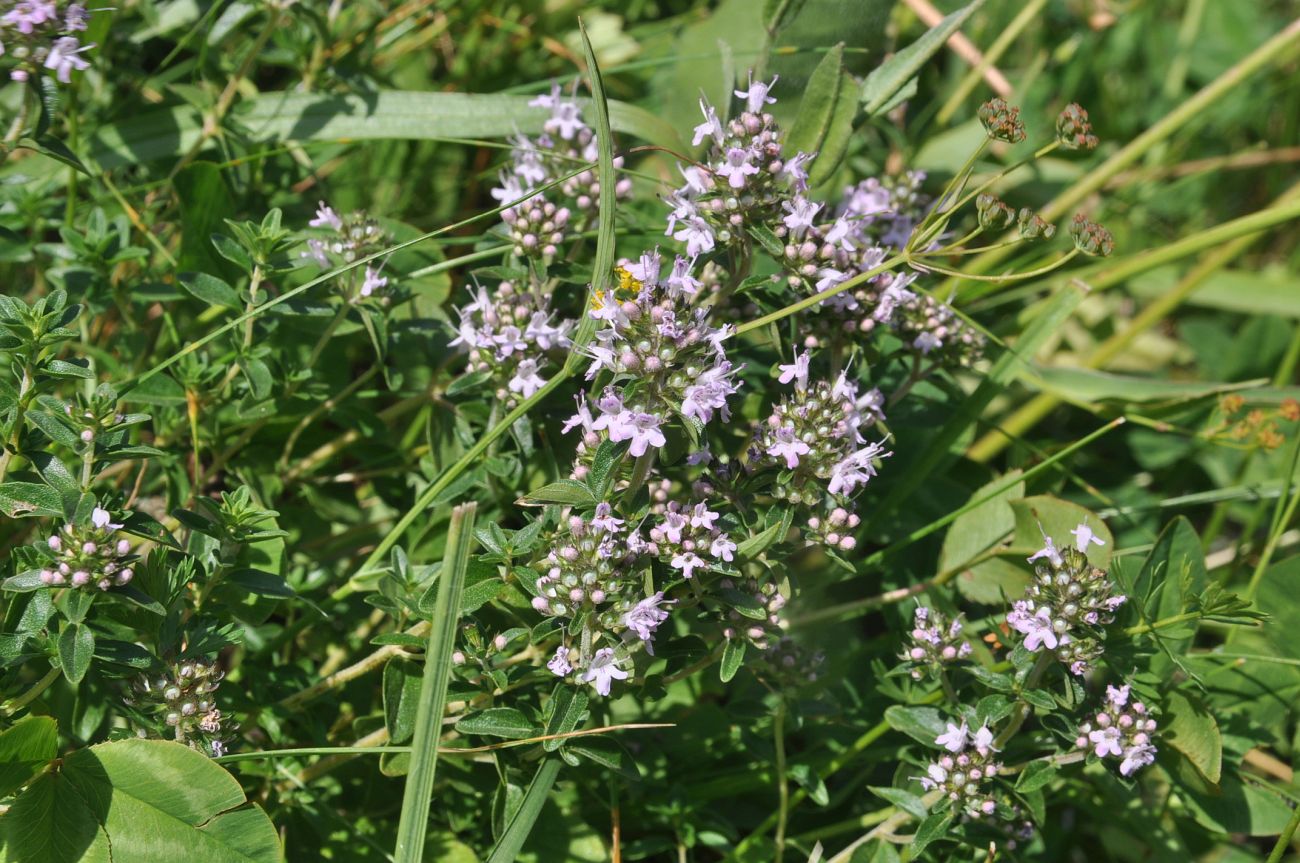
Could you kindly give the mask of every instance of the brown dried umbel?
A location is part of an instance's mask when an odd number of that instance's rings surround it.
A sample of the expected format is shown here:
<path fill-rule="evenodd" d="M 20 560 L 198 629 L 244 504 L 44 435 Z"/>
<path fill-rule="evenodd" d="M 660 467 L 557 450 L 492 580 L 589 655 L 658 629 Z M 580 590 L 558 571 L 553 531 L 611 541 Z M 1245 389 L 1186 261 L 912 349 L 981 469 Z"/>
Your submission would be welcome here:
<path fill-rule="evenodd" d="M 1099 224 L 1090 221 L 1082 214 L 1076 214 L 1069 227 L 1069 231 L 1076 247 L 1086 255 L 1104 257 L 1108 256 L 1114 251 L 1114 239 L 1110 232 Z"/>
<path fill-rule="evenodd" d="M 980 121 L 992 139 L 1014 144 L 1025 140 L 1026 134 L 1025 126 L 1019 115 L 1021 110 L 1000 98 L 995 98 L 981 105 L 977 113 Z"/>
<path fill-rule="evenodd" d="M 1062 110 L 1056 120 L 1057 139 L 1064 148 L 1074 150 L 1092 150 L 1099 144 L 1098 138 L 1093 134 L 1087 111 L 1076 103 L 1071 103 Z"/>

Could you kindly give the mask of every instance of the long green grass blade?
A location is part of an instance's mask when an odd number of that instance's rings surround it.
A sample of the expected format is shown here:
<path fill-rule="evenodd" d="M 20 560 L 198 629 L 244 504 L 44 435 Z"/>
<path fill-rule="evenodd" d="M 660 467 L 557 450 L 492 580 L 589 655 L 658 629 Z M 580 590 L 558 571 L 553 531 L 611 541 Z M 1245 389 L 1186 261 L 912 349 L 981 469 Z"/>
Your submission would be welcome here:
<path fill-rule="evenodd" d="M 426 654 L 422 685 L 414 726 L 410 767 L 406 781 L 397 834 L 395 857 L 396 863 L 419 863 L 422 859 L 438 754 L 438 741 L 452 661 L 451 657 L 470 551 L 472 547 L 476 504 L 471 502 L 454 509 L 450 520 L 448 541 L 443 563 Z"/>
<path fill-rule="evenodd" d="M 561 762 L 556 758 L 550 758 L 542 763 L 529 786 L 522 803 L 490 854 L 486 863 L 513 863 L 522 848 L 543 808 L 550 790 L 557 777 Z"/>

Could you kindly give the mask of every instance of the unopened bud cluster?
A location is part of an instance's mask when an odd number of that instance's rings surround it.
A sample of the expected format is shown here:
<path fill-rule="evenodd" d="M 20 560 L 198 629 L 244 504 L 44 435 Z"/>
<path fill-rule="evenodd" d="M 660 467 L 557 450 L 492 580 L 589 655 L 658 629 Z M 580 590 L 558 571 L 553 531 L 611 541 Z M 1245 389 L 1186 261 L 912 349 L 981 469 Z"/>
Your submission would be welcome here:
<path fill-rule="evenodd" d="M 215 694 L 224 675 L 211 661 L 186 660 L 174 663 L 162 674 L 142 676 L 135 681 L 132 702 L 136 707 L 160 721 L 172 739 L 215 757 L 225 754 L 227 743 L 222 733 L 234 730 L 225 720 L 217 705 Z"/>
<path fill-rule="evenodd" d="M 1109 256 L 1114 251 L 1114 239 L 1110 232 L 1099 224 L 1090 221 L 1082 214 L 1076 214 L 1069 227 L 1069 232 L 1076 248 L 1088 255 L 1103 257 Z"/>
<path fill-rule="evenodd" d="M 58 533 L 50 536 L 43 547 L 48 561 L 40 571 L 40 581 L 47 586 L 95 589 L 103 591 L 128 584 L 134 576 L 133 564 L 138 558 L 133 554 L 129 541 L 117 533 L 124 525 L 111 522 L 111 515 L 105 510 L 97 507 L 92 512 L 90 524 L 66 523 Z"/>
<path fill-rule="evenodd" d="M 568 207 L 558 207 L 544 196 L 539 194 L 516 206 L 504 210 L 501 215 L 508 228 L 509 237 L 514 245 L 515 255 L 526 258 L 537 258 L 548 262 L 554 259 L 565 238 L 565 233 L 571 215 Z"/>
<path fill-rule="evenodd" d="M 643 543 L 635 532 L 622 537 L 623 520 L 614 517 L 608 504 L 602 504 L 590 518 L 571 513 L 562 526 L 551 535 L 547 555 L 532 566 L 541 573 L 535 584 L 536 595 L 531 603 L 538 612 L 555 617 L 572 618 L 586 612 L 604 630 L 620 629 L 619 617 L 633 605 L 632 595 L 639 584 L 637 566 L 643 550 Z"/>
<path fill-rule="evenodd" d="M 1073 150 L 1093 150 L 1099 143 L 1097 136 L 1093 134 L 1087 111 L 1076 103 L 1070 103 L 1059 114 L 1056 121 L 1057 139 L 1063 147 Z"/>
<path fill-rule="evenodd" d="M 1106 703 L 1093 719 L 1080 725 L 1075 745 L 1081 750 L 1091 750 L 1099 759 L 1115 758 L 1120 760 L 1119 771 L 1124 776 L 1130 776 L 1139 769 L 1154 762 L 1157 750 L 1154 744 L 1158 724 L 1144 703 L 1132 697 L 1128 684 L 1119 687 L 1107 686 Z"/>
<path fill-rule="evenodd" d="M 743 639 L 759 649 L 766 651 L 776 643 L 783 635 L 781 612 L 786 604 L 786 598 L 772 581 L 751 577 L 741 579 L 725 578 L 718 581 L 717 586 L 722 597 L 733 590 L 745 597 L 744 605 L 747 613 L 743 613 L 734 606 L 727 609 L 724 614 L 723 636 L 729 640 Z"/>
<path fill-rule="evenodd" d="M 925 606 L 918 606 L 914 613 L 914 626 L 910 633 L 906 649 L 901 657 L 910 667 L 910 675 L 915 681 L 942 673 L 945 668 L 968 657 L 972 651 L 970 643 L 961 635 L 963 626 L 960 616 L 949 621 L 939 612 Z"/>
<path fill-rule="evenodd" d="M 831 549 L 846 552 L 853 550 L 857 545 L 852 533 L 861 523 L 861 517 L 842 506 L 835 505 L 823 516 L 812 516 L 807 519 L 805 536 L 810 539 L 815 539 Z"/>
<path fill-rule="evenodd" d="M 769 642 L 768 647 L 761 652 L 755 662 L 755 672 L 772 686 L 779 689 L 792 688 L 814 683 L 820 678 L 826 657 L 823 651 L 810 649 L 800 644 L 788 635 L 783 635 Z"/>
<path fill-rule="evenodd" d="M 383 251 L 389 245 L 390 237 L 377 221 L 363 212 L 356 212 L 344 217 L 324 202 L 320 202 L 314 218 L 309 221 L 309 227 L 327 230 L 329 234 L 324 237 L 311 237 L 307 239 L 307 249 L 301 253 L 301 257 L 312 261 L 323 269 L 331 269 L 358 261 Z M 391 289 L 389 278 L 382 273 L 383 267 L 372 262 L 359 274 L 352 269 L 339 278 L 338 288 L 345 298 L 354 303 L 373 298 L 383 301 Z"/>
<path fill-rule="evenodd" d="M 568 347 L 574 322 L 565 318 L 554 324 L 549 295 L 537 291 L 521 290 L 511 281 L 502 282 L 492 293 L 480 285 L 474 288 L 472 302 L 456 309 L 460 319 L 455 338 L 449 346 L 465 346 L 469 352 L 468 372 L 490 373 L 496 399 L 511 408 L 531 396 L 547 382 L 541 373 L 552 365 L 551 353 Z"/>
<path fill-rule="evenodd" d="M 1085 552 L 1089 545 L 1102 545 L 1103 541 L 1084 523 L 1075 528 L 1076 546 L 1058 549 L 1051 537 L 1045 537 L 1045 546 L 1028 559 L 1035 564 L 1035 573 L 1024 598 L 1015 602 L 1006 619 L 1008 626 L 1025 636 L 1023 644 L 1029 651 L 1050 650 L 1077 675 L 1083 674 L 1101 652 L 1098 628 L 1112 622 L 1116 611 L 1127 599 L 1117 591 L 1107 572 L 1089 564 Z"/>
<path fill-rule="evenodd" d="M 990 138 L 1012 144 L 1022 142 L 1026 137 L 1026 128 L 1020 117 L 1020 108 L 1009 104 L 1001 98 L 995 98 L 982 104 L 976 113 Z"/>

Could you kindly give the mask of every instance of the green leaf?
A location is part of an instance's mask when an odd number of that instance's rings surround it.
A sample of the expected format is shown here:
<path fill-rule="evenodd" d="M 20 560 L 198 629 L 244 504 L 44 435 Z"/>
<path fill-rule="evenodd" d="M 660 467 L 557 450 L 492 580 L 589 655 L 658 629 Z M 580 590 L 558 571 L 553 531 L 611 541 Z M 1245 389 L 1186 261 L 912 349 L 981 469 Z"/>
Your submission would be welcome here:
<path fill-rule="evenodd" d="M 1035 760 L 1028 763 L 1016 780 L 1015 787 L 1018 791 L 1026 793 L 1038 790 L 1051 783 L 1056 777 L 1058 773 L 1058 768 L 1048 760 Z"/>
<path fill-rule="evenodd" d="M 1198 823 L 1218 833 L 1254 836 L 1270 836 L 1279 834 L 1290 820 L 1294 810 L 1284 798 L 1253 783 L 1244 782 L 1234 771 L 1223 774 L 1217 793 L 1207 792 L 1184 785 L 1180 790 L 1180 797 Z"/>
<path fill-rule="evenodd" d="M 385 726 L 388 730 L 391 744 L 398 745 L 405 743 L 411 737 L 420 699 L 422 667 L 407 660 L 394 658 L 384 666 L 382 686 Z"/>
<path fill-rule="evenodd" d="M 857 89 L 853 77 L 843 67 L 843 42 L 828 51 L 814 71 L 804 92 L 796 118 L 784 145 L 789 155 L 799 151 L 817 155 L 810 170 L 809 183 L 814 188 L 831 177 L 846 152 L 852 133 L 858 107 Z"/>
<path fill-rule="evenodd" d="M 1103 402 L 1165 406 L 1266 386 L 1269 382 L 1265 379 L 1229 383 L 1162 379 L 1076 368 L 1039 366 L 1034 369 L 1033 376 L 1041 388 L 1073 403 L 1088 404 Z"/>
<path fill-rule="evenodd" d="M 281 859 L 281 848 L 274 826 L 259 807 L 249 804 L 239 783 L 211 759 L 188 747 L 174 742 L 128 739 L 79 750 L 64 759 L 59 772 L 46 774 L 23 793 L 3 820 L 10 859 L 31 863 L 72 863 L 76 861 L 147 861 L 198 858 L 207 863 L 274 863 Z"/>
<path fill-rule="evenodd" d="M 252 143 L 303 141 L 429 140 L 476 138 L 504 138 L 519 132 L 536 135 L 550 115 L 546 109 L 528 106 L 531 96 L 378 90 L 362 94 L 267 92 L 243 99 L 233 113 Z M 180 156 L 201 140 L 202 117 L 190 106 L 161 109 L 98 128 L 90 140 L 94 159 L 105 170 Z M 612 129 L 679 152 L 684 149 L 675 127 L 649 111 L 623 102 L 610 102 L 609 115 Z M 592 106 L 587 100 L 578 99 L 588 117 Z"/>
<path fill-rule="evenodd" d="M 518 502 L 523 505 L 542 505 L 551 504 L 572 505 L 593 504 L 597 502 L 597 498 L 586 484 L 570 479 L 562 479 L 551 483 L 526 495 Z"/>
<path fill-rule="evenodd" d="M 821 775 L 808 764 L 796 764 L 789 766 L 787 772 L 789 778 L 794 779 L 807 793 L 809 798 L 819 806 L 827 806 L 829 802 L 829 792 Z"/>
<path fill-rule="evenodd" d="M 1167 524 L 1144 562 L 1129 592 L 1131 602 L 1137 606 L 1148 623 L 1178 615 L 1186 609 L 1191 598 L 1199 594 L 1207 586 L 1208 578 L 1203 549 L 1196 531 L 1185 517 L 1181 516 Z M 1152 633 L 1150 637 L 1158 638 L 1166 649 L 1174 655 L 1180 654 L 1190 645 L 1193 635 L 1192 626 L 1182 630 L 1168 629 Z M 1152 661 L 1155 666 L 1167 672 L 1168 658 L 1161 656 Z"/>
<path fill-rule="evenodd" d="M 27 716 L 0 734 L 0 798 L 9 796 L 31 780 L 57 755 L 57 724 L 54 719 L 44 716 Z"/>
<path fill-rule="evenodd" d="M 928 746 L 934 746 L 936 738 L 946 731 L 946 722 L 942 714 L 934 707 L 893 705 L 886 709 L 884 718 L 891 728 L 901 732 Z"/>
<path fill-rule="evenodd" d="M 235 309 L 241 305 L 238 294 L 233 288 L 220 278 L 203 272 L 187 272 L 179 275 L 179 282 L 186 292 L 209 305 Z"/>
<path fill-rule="evenodd" d="M 25 482 L 7 482 L 0 485 L 0 511 L 10 518 L 45 516 L 50 517 L 63 517 L 62 497 L 56 490 L 44 484 Z"/>
<path fill-rule="evenodd" d="M 80 623 L 72 623 L 65 626 L 58 638 L 58 659 L 65 676 L 72 683 L 79 683 L 89 668 L 95 650 L 95 636 L 88 626 Z"/>
<path fill-rule="evenodd" d="M 640 779 L 640 774 L 633 758 L 624 746 L 612 737 L 594 736 L 586 736 L 568 740 L 564 751 L 583 757 L 608 770 L 615 771 L 630 779 Z"/>
<path fill-rule="evenodd" d="M 732 680 L 742 665 L 746 650 L 746 642 L 739 638 L 727 639 L 720 664 L 720 680 L 725 683 Z"/>
<path fill-rule="evenodd" d="M 206 272 L 233 278 L 239 271 L 215 251 L 210 239 L 212 234 L 224 226 L 224 219 L 236 216 L 233 197 L 224 177 L 221 166 L 209 161 L 195 161 L 180 170 L 172 180 L 180 210 L 181 226 L 178 265 L 180 269 Z"/>
<path fill-rule="evenodd" d="M 429 818 L 447 688 L 450 675 L 461 597 L 473 543 L 476 504 L 469 503 L 452 510 L 437 597 L 432 617 L 418 704 L 413 722 L 412 751 L 399 819 L 394 859 L 399 863 L 417 863 L 421 860 Z"/>
<path fill-rule="evenodd" d="M 585 691 L 562 683 L 558 683 L 549 703 L 550 715 L 545 728 L 545 735 L 565 734 L 576 730 L 587 708 L 589 698 Z M 561 739 L 543 741 L 544 751 L 556 751 L 565 741 Z"/>
<path fill-rule="evenodd" d="M 945 836 L 953 819 L 951 811 L 936 811 L 928 816 L 919 824 L 910 846 L 912 854 L 912 860 L 918 858 L 929 845 Z"/>
<path fill-rule="evenodd" d="M 918 819 L 924 819 L 928 813 L 928 807 L 921 798 L 903 789 L 888 787 L 868 787 L 870 791 L 877 796 L 888 801 L 901 810 Z"/>
<path fill-rule="evenodd" d="M 747 232 L 771 255 L 779 259 L 784 253 L 784 247 L 782 243 L 769 228 L 760 224 L 752 224 L 747 227 Z"/>
<path fill-rule="evenodd" d="M 559 772 L 561 764 L 560 759 L 550 758 L 541 763 L 521 803 L 490 853 L 486 863 L 514 863 L 539 816 Z"/>
<path fill-rule="evenodd" d="M 535 735 L 536 728 L 520 710 L 508 707 L 493 707 L 466 716 L 455 724 L 456 730 L 462 734 L 500 737 L 510 739 L 522 739 Z"/>
<path fill-rule="evenodd" d="M 878 115 L 885 110 L 897 92 L 907 84 L 933 55 L 938 52 L 949 37 L 983 4 L 983 0 L 976 0 L 950 14 L 914 42 L 896 53 L 867 76 L 862 88 L 862 101 L 864 109 L 868 116 Z"/>
<path fill-rule="evenodd" d="M 1161 730 L 1161 739 L 1183 754 L 1187 759 L 1206 780 L 1216 785 L 1220 782 L 1222 772 L 1223 750 L 1222 737 L 1215 719 L 1201 700 L 1174 690 L 1166 698 Z"/>

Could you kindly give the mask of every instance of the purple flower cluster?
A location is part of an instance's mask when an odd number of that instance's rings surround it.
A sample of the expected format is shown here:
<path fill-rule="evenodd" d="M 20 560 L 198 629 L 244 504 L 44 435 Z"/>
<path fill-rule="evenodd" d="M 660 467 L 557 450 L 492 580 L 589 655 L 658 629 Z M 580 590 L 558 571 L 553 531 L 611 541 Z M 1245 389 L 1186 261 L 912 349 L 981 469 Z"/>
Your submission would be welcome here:
<path fill-rule="evenodd" d="M 794 394 L 781 400 L 755 435 L 753 461 L 775 464 L 781 471 L 773 491 L 774 496 L 799 504 L 816 505 L 828 496 L 841 503 L 877 474 L 877 462 L 890 454 L 880 442 L 868 443 L 862 433 L 863 426 L 881 419 L 882 397 L 877 389 L 862 394 L 844 371 L 832 384 L 824 380 L 810 381 L 811 356 L 807 353 L 797 354 L 792 363 L 780 366 L 780 383 L 794 385 Z M 845 551 L 853 548 L 853 539 L 839 535 L 836 545 Z"/>
<path fill-rule="evenodd" d="M 501 204 L 518 200 L 533 190 L 566 176 L 582 164 L 595 162 L 598 156 L 595 133 L 583 120 L 580 106 L 574 97 L 564 97 L 558 84 L 548 92 L 530 101 L 530 106 L 548 109 L 551 116 L 543 123 L 543 133 L 534 139 L 520 134 L 513 139 L 512 165 L 500 174 L 500 184 L 490 193 Z M 596 170 L 588 169 L 564 180 L 557 186 L 503 212 L 502 216 L 518 256 L 549 260 L 557 255 L 572 222 L 580 230 L 595 221 L 601 185 Z M 624 178 L 617 182 L 615 194 L 624 199 L 631 193 L 631 180 Z M 615 157 L 615 168 L 623 165 L 622 157 Z"/>
<path fill-rule="evenodd" d="M 472 301 L 457 309 L 459 324 L 451 346 L 463 346 L 469 351 L 468 371 L 490 374 L 496 399 L 511 408 L 536 393 L 547 381 L 541 374 L 550 370 L 552 353 L 569 347 L 574 321 L 564 319 L 555 322 L 548 295 L 538 290 L 519 290 L 513 282 L 505 281 L 491 293 L 480 284 L 471 290 Z"/>
<path fill-rule="evenodd" d="M 9 72 L 12 81 L 24 82 L 42 70 L 50 72 L 63 84 L 71 83 L 71 72 L 87 69 L 90 63 L 81 55 L 97 46 L 93 43 L 82 45 L 79 34 L 87 30 L 90 13 L 81 3 L 61 3 L 54 0 L 11 0 L 0 4 L 0 53 L 16 62 Z"/>
<path fill-rule="evenodd" d="M 708 144 L 702 165 L 678 166 L 686 183 L 667 199 L 671 209 L 666 234 L 686 244 L 688 255 L 694 257 L 711 251 L 716 247 L 748 242 L 747 227 L 765 227 L 777 216 L 791 189 L 798 191 L 806 189 L 809 154 L 798 153 L 788 158 L 783 154 L 780 129 L 765 106 L 776 101 L 769 93 L 775 82 L 754 81 L 751 74 L 748 88 L 735 93 L 746 105 L 740 115 L 724 124 L 714 107 L 701 99 L 703 122 L 694 128 L 693 145 Z"/>
<path fill-rule="evenodd" d="M 319 202 L 315 216 L 308 222 L 309 228 L 320 229 L 321 235 L 306 238 L 307 249 L 300 253 L 301 258 L 327 270 L 353 263 L 383 250 L 389 245 L 390 237 L 375 220 L 360 211 L 344 217 L 324 202 Z M 360 274 L 352 269 L 339 278 L 337 287 L 347 301 L 357 304 L 368 299 L 384 300 L 391 289 L 389 277 L 384 275 L 382 263 L 376 267 L 372 261 Z"/>
<path fill-rule="evenodd" d="M 1154 744 L 1157 724 L 1144 703 L 1131 697 L 1129 685 L 1117 687 L 1107 685 L 1105 706 L 1093 719 L 1080 725 L 1076 745 L 1079 749 L 1092 751 L 1097 758 L 1104 759 L 1109 757 L 1120 759 L 1119 772 L 1127 778 L 1141 768 L 1154 762 L 1157 750 Z"/>
<path fill-rule="evenodd" d="M 941 673 L 944 668 L 968 657 L 972 651 L 971 644 L 961 636 L 963 625 L 959 616 L 949 621 L 939 612 L 925 606 L 918 606 L 914 613 L 914 627 L 910 634 L 910 641 L 901 658 L 910 666 L 910 675 L 915 680 L 920 680 L 929 675 Z"/>
<path fill-rule="evenodd" d="M 138 558 L 133 554 L 129 541 L 116 534 L 124 525 L 112 522 L 110 513 L 102 508 L 93 508 L 90 525 L 68 523 L 57 533 L 51 536 L 42 548 L 50 560 L 40 572 L 40 581 L 50 587 L 96 588 L 102 591 L 128 584 L 134 576 L 132 565 Z"/>
<path fill-rule="evenodd" d="M 691 272 L 691 262 L 679 256 L 665 275 L 657 249 L 618 268 L 618 284 L 607 294 L 596 294 L 589 315 L 604 325 L 586 350 L 593 359 L 586 376 L 589 381 L 602 372 L 611 373 L 619 386 L 609 386 L 595 403 L 596 414 L 583 398 L 564 431 L 581 427 L 585 438 L 599 432 L 612 441 L 630 441 L 630 452 L 638 457 L 667 443 L 661 427 L 674 415 L 701 428 L 716 416 L 725 421 L 730 417 L 728 399 L 737 391 L 736 370 L 727 359 L 722 344 L 730 329 L 713 327 L 708 321 L 709 309 L 694 303 L 699 288 Z"/>
<path fill-rule="evenodd" d="M 986 787 L 989 781 L 1002 771 L 1003 765 L 997 761 L 993 732 L 985 725 L 971 733 L 966 721 L 958 725 L 947 723 L 946 732 L 936 737 L 935 743 L 948 751 L 926 767 L 926 775 L 917 779 L 927 791 L 940 790 L 947 799 L 973 817 L 992 814 L 996 809 L 996 801 Z"/>
<path fill-rule="evenodd" d="M 772 231 L 784 242 L 782 261 L 790 286 L 825 291 L 880 265 L 890 253 L 902 250 L 925 213 L 929 200 L 919 193 L 924 173 L 912 172 L 890 179 L 870 178 L 845 189 L 839 206 L 823 221 L 816 220 L 824 207 L 798 194 L 782 204 L 785 213 Z M 831 313 L 818 322 L 823 328 L 860 336 L 890 331 L 902 341 L 907 350 L 943 365 L 971 365 L 982 353 L 985 337 L 960 319 L 949 306 L 909 287 L 919 274 L 884 272 L 826 299 L 821 307 Z"/>
<path fill-rule="evenodd" d="M 1035 576 L 1027 590 L 1025 598 L 1015 601 L 1006 619 L 1008 625 L 1023 636 L 1024 647 L 1031 651 L 1050 650 L 1077 675 L 1082 675 L 1102 652 L 1097 629 L 1113 621 L 1115 612 L 1127 599 L 1115 591 L 1115 586 L 1106 572 L 1089 564 L 1085 552 L 1089 545 L 1105 544 L 1085 523 L 1074 529 L 1075 546 L 1058 549 L 1050 537 L 1044 536 L 1045 546 L 1028 559 L 1035 564 Z"/>
<path fill-rule="evenodd" d="M 736 545 L 717 524 L 719 514 L 711 511 L 704 502 L 684 506 L 675 500 L 659 507 L 661 520 L 648 531 L 653 552 L 684 578 L 693 578 L 697 569 L 708 569 L 733 561 Z"/>
<path fill-rule="evenodd" d="M 547 554 L 532 565 L 540 574 L 534 585 L 533 607 L 542 614 L 569 621 L 582 619 L 585 632 L 577 649 L 561 643 L 546 666 L 557 677 L 567 677 L 577 671 L 580 680 L 592 684 L 601 695 L 609 695 L 611 681 L 625 679 L 629 673 L 620 667 L 631 647 L 640 644 L 652 655 L 656 632 L 669 616 L 667 608 L 674 603 L 659 592 L 644 598 L 640 574 L 654 553 L 653 544 L 647 544 L 636 530 L 625 530 L 625 520 L 616 516 L 609 503 L 599 503 L 590 516 L 570 515 L 563 528 L 551 535 Z M 602 641 L 610 642 L 604 646 L 596 647 Z"/>

